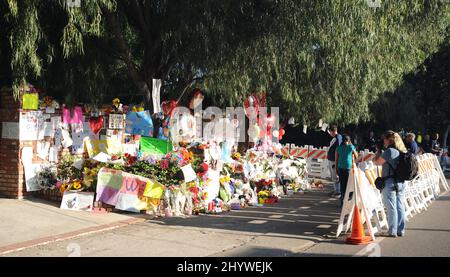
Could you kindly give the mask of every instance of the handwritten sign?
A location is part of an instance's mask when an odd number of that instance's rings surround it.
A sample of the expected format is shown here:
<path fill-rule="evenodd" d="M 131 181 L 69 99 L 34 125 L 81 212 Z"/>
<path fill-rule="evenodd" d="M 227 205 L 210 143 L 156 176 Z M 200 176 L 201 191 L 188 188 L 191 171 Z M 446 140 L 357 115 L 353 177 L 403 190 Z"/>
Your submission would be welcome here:
<path fill-rule="evenodd" d="M 150 199 L 159 199 L 162 197 L 164 190 L 164 186 L 150 179 L 117 170 L 103 168 L 98 172 L 97 191 L 97 200 L 107 204 L 114 205 L 117 209 L 135 212 L 152 208 Z"/>
<path fill-rule="evenodd" d="M 125 127 L 125 120 L 126 116 L 123 114 L 111 114 L 109 115 L 108 128 L 111 129 L 124 129 Z"/>
<path fill-rule="evenodd" d="M 60 208 L 63 209 L 81 211 L 92 211 L 94 199 L 94 193 L 92 192 L 77 192 L 65 191 L 62 199 Z"/>
<path fill-rule="evenodd" d="M 21 112 L 19 118 L 20 140 L 24 141 L 29 140 L 42 140 L 44 137 L 44 123 L 42 115 L 42 111 L 29 111 L 27 112 Z"/>
<path fill-rule="evenodd" d="M 125 131 L 130 134 L 147 136 L 151 137 L 153 133 L 153 124 L 149 111 L 143 111 L 141 112 L 129 112 L 126 116 L 126 124 Z"/>

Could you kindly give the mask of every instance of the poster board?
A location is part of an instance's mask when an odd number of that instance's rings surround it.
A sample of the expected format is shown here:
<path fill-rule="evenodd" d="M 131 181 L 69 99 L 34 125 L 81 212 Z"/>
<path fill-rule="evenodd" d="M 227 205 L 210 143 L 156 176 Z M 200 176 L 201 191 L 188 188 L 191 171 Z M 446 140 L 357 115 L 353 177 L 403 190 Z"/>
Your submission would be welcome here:
<path fill-rule="evenodd" d="M 126 133 L 135 135 L 150 136 L 150 138 L 153 134 L 153 122 L 150 115 L 149 111 L 142 111 L 140 112 L 129 112 L 126 116 L 126 125 L 125 129 Z"/>
<path fill-rule="evenodd" d="M 151 209 L 149 199 L 159 199 L 163 196 L 164 186 L 155 181 L 139 176 L 114 169 L 102 168 L 98 174 L 96 201 L 100 201 L 107 204 L 115 206 L 118 209 L 133 212 L 138 212 L 141 210 Z"/>
<path fill-rule="evenodd" d="M 172 151 L 172 146 L 171 142 L 164 140 L 155 138 L 147 137 L 141 137 L 140 140 L 140 144 L 141 150 L 143 153 L 152 154 L 166 154 L 171 151 Z"/>
<path fill-rule="evenodd" d="M 125 127 L 125 123 L 126 115 L 124 114 L 109 114 L 108 127 L 110 129 L 124 129 Z"/>
<path fill-rule="evenodd" d="M 84 211 L 92 211 L 94 199 L 94 193 L 92 192 L 81 192 L 65 191 L 62 199 L 60 208 L 63 209 L 69 210 Z"/>
<path fill-rule="evenodd" d="M 25 112 L 20 112 L 19 123 L 19 129 L 20 137 L 19 135 L 21 141 L 40 140 L 44 139 L 44 122 L 43 115 L 42 111 L 29 111 Z"/>

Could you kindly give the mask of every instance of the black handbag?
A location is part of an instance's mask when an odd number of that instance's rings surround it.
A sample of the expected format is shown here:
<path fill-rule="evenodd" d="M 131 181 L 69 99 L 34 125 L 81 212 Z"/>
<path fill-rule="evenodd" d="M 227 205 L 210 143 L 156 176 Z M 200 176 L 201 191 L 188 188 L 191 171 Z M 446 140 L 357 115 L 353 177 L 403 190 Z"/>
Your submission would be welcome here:
<path fill-rule="evenodd" d="M 377 177 L 375 181 L 375 185 L 378 190 L 382 191 L 384 189 L 385 185 L 386 178 L 382 177 Z"/>

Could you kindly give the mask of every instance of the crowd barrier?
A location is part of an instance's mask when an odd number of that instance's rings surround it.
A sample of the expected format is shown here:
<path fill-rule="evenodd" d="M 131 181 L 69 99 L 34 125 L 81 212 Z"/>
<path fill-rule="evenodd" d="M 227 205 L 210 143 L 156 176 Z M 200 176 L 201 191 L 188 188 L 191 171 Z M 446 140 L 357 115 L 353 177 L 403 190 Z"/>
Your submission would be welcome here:
<path fill-rule="evenodd" d="M 348 184 L 344 203 L 341 212 L 336 236 L 338 236 L 343 232 L 347 232 L 352 224 L 353 212 L 355 205 L 361 210 L 363 223 L 366 223 L 370 235 L 374 240 L 374 235 L 382 230 L 388 228 L 385 210 L 380 191 L 375 186 L 375 181 L 377 177 L 381 176 L 382 172 L 381 166 L 375 166 L 370 160 L 352 169 Z M 439 163 L 437 156 L 430 154 L 417 155 L 418 169 L 418 175 L 412 180 L 406 182 L 404 203 L 406 215 L 406 219 L 409 220 L 415 215 L 427 209 L 432 201 L 438 198 L 443 191 L 449 190 L 449 186 Z"/>
<path fill-rule="evenodd" d="M 286 157 L 299 158 L 303 158 L 307 160 L 308 177 L 312 177 L 326 179 L 331 177 L 327 157 L 328 147 L 316 148 L 312 146 L 307 145 L 303 146 L 297 146 L 293 144 L 288 144 L 284 145 L 279 145 L 273 148 L 273 151 L 278 155 L 282 155 Z M 369 152 L 369 150 L 359 151 L 357 162 L 361 163 L 370 161 L 376 154 Z"/>

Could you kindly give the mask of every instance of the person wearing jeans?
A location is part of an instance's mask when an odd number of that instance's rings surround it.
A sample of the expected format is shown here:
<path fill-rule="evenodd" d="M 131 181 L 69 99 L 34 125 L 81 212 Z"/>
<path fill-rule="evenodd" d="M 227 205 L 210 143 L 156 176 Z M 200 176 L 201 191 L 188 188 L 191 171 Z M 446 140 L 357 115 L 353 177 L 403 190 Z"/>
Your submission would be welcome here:
<path fill-rule="evenodd" d="M 396 181 L 395 173 L 399 160 L 400 152 L 406 153 L 407 150 L 399 134 L 392 131 L 387 131 L 383 136 L 383 142 L 386 150 L 382 153 L 379 151 L 374 159 L 374 163 L 377 165 L 382 165 L 382 176 L 385 180 L 385 186 L 382 191 L 383 201 L 387 212 L 388 226 L 388 233 L 384 234 L 385 236 L 392 237 L 405 236 L 405 224 L 406 220 L 405 216 L 404 197 L 405 182 Z"/>
<path fill-rule="evenodd" d="M 332 125 L 328 131 L 332 138 L 329 149 L 328 148 L 327 157 L 331 178 L 332 181 L 334 185 L 334 192 L 332 195 L 338 196 L 341 195 L 340 186 L 339 182 L 338 182 L 336 174 L 337 170 L 335 163 L 335 153 L 336 149 L 342 142 L 342 136 L 338 133 L 338 129 L 336 125 Z"/>
<path fill-rule="evenodd" d="M 350 136 L 345 135 L 343 141 L 341 145 L 337 147 L 335 155 L 335 159 L 336 167 L 337 168 L 336 173 L 339 178 L 340 186 L 341 198 L 340 196 L 341 202 L 341 206 L 343 205 L 343 201 L 345 196 L 346 190 L 351 168 L 352 168 L 353 162 L 357 157 L 356 147 L 352 144 Z"/>
<path fill-rule="evenodd" d="M 404 196 L 405 183 L 401 182 L 395 183 L 393 178 L 386 179 L 385 187 L 382 192 L 384 204 L 387 210 L 387 215 L 389 232 L 388 236 L 394 237 L 397 236 L 405 236 L 405 206 L 404 208 L 405 194 Z"/>

